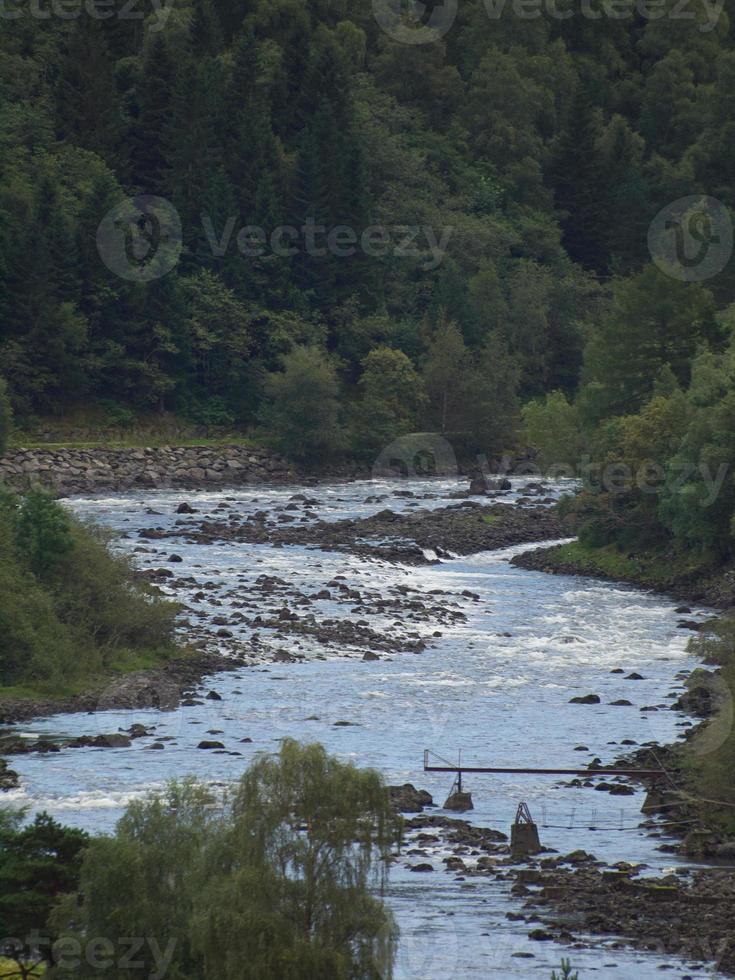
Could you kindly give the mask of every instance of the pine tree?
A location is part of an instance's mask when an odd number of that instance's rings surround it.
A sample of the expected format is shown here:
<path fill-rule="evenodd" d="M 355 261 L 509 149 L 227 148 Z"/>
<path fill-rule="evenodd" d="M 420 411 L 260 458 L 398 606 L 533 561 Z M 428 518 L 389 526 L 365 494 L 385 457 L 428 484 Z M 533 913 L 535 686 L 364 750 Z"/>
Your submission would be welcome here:
<path fill-rule="evenodd" d="M 219 54 L 223 45 L 223 35 L 216 8 L 212 0 L 196 0 L 189 28 L 188 37 L 190 52 L 196 61 Z"/>
<path fill-rule="evenodd" d="M 561 223 L 564 233 L 564 244 L 571 258 L 586 268 L 602 271 L 606 269 L 608 256 L 600 240 L 601 230 L 604 226 L 604 213 L 601 204 L 601 188 L 606 185 L 606 176 L 600 168 L 598 145 L 600 130 L 598 117 L 588 96 L 580 86 L 576 94 L 567 123 L 557 143 L 549 175 L 549 179 L 554 191 L 556 205 L 561 214 Z"/>
<path fill-rule="evenodd" d="M 120 141 L 122 134 L 122 118 L 119 99 L 114 80 L 113 65 L 103 27 L 104 22 L 85 15 L 75 20 L 59 69 L 58 94 L 56 115 L 59 137 L 67 142 L 96 152 L 112 166 L 119 166 Z"/>
<path fill-rule="evenodd" d="M 154 36 L 143 65 L 137 114 L 131 136 L 131 181 L 143 193 L 166 195 L 167 187 L 167 160 L 165 138 L 167 123 L 171 114 L 176 77 L 175 63 L 164 34 L 160 33 Z"/>

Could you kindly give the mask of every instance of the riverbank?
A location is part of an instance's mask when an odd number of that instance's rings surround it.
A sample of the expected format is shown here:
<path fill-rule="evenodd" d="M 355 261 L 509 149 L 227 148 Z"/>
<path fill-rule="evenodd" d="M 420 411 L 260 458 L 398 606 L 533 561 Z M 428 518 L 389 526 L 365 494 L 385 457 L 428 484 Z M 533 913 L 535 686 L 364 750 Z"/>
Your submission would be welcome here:
<path fill-rule="evenodd" d="M 735 568 L 728 566 L 718 567 L 679 555 L 651 553 L 624 554 L 612 545 L 598 548 L 588 547 L 576 541 L 569 543 L 527 552 L 514 558 L 513 563 L 521 568 L 550 574 L 577 575 L 628 584 L 670 595 L 683 601 L 702 604 L 716 608 L 726 608 L 735 605 Z"/>
<path fill-rule="evenodd" d="M 270 449 L 248 441 L 230 442 L 202 440 L 200 444 L 190 442 L 166 445 L 41 445 L 8 449 L 0 458 L 0 484 L 18 493 L 38 485 L 62 496 L 155 489 L 226 489 L 261 484 L 314 483 L 326 480 L 368 480 L 373 474 L 372 467 L 363 460 L 345 459 L 321 464 L 317 469 L 300 466 Z M 532 475 L 538 473 L 531 450 L 483 464 L 489 473 Z M 396 466 L 395 477 L 402 477 L 401 466 L 412 472 L 411 458 L 402 461 L 404 453 L 420 453 L 424 437 L 419 436 L 418 449 L 402 448 L 399 459 L 390 462 Z M 459 473 L 478 474 L 478 466 L 471 461 L 457 462 L 439 463 Z"/>
<path fill-rule="evenodd" d="M 11 726 L 37 718 L 60 714 L 87 713 L 119 709 L 130 710 L 152 708 L 171 712 L 189 697 L 207 676 L 220 672 L 234 670 L 242 666 L 241 659 L 211 651 L 199 652 L 193 651 L 186 655 L 182 649 L 182 655 L 158 666 L 132 672 L 128 674 L 96 681 L 79 693 L 59 698 L 30 696 L 21 698 L 4 697 L 0 688 L 0 725 Z"/>
<path fill-rule="evenodd" d="M 687 692 L 671 706 L 701 719 L 698 724 L 687 731 L 684 743 L 656 748 L 678 789 L 653 789 L 648 802 L 649 812 L 661 812 L 680 833 L 681 843 L 674 849 L 693 858 L 735 857 L 735 729 L 733 725 L 733 693 L 735 689 L 735 623 L 731 614 L 735 599 L 735 570 L 729 567 L 716 568 L 684 564 L 659 555 L 625 556 L 612 547 L 593 549 L 576 542 L 526 552 L 511 559 L 520 568 L 554 574 L 589 576 L 667 593 L 684 602 L 702 603 L 722 611 L 721 618 L 699 625 L 685 618 L 678 625 L 698 631 L 690 644 L 704 666 L 694 671 L 686 681 Z M 687 604 L 677 610 L 684 618 L 692 612 Z"/>

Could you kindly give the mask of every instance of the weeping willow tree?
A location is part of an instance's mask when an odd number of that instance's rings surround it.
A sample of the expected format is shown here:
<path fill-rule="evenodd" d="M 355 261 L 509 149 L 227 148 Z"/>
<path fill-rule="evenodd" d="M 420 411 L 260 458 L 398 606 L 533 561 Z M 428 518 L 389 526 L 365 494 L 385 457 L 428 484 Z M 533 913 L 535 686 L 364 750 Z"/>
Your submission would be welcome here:
<path fill-rule="evenodd" d="M 387 790 L 378 774 L 331 758 L 320 745 L 302 745 L 287 739 L 277 756 L 258 756 L 228 800 L 215 801 L 205 786 L 193 780 L 169 785 L 166 792 L 132 803 L 113 836 L 92 842 L 82 867 L 80 892 L 56 913 L 84 950 L 91 937 L 105 937 L 116 949 L 117 978 L 159 973 L 165 957 L 166 977 L 230 980 L 381 980 L 391 976 L 396 944 L 395 925 L 380 896 L 385 885 L 390 852 L 400 838 L 400 822 L 390 808 Z M 119 966 L 128 936 L 149 937 L 137 953 L 135 970 Z M 96 976 L 82 955 L 74 965 L 74 976 Z"/>
<path fill-rule="evenodd" d="M 221 872 L 210 881 L 196 922 L 195 941 L 203 955 L 206 975 L 227 980 L 271 978 L 277 980 L 310 980 L 390 977 L 396 938 L 391 916 L 376 893 L 384 887 L 390 848 L 398 841 L 399 826 L 391 810 L 386 789 L 376 771 L 362 770 L 329 757 L 321 745 L 302 746 L 288 739 L 277 757 L 263 756 L 245 773 L 232 804 L 230 825 L 220 840 L 216 862 Z"/>

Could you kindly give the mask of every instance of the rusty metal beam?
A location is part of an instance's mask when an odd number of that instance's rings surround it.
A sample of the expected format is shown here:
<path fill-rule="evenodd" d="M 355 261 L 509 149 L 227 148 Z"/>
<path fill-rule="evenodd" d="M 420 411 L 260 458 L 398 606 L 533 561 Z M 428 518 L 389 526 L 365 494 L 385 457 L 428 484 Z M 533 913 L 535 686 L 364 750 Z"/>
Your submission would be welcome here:
<path fill-rule="evenodd" d="M 557 775 L 604 776 L 610 776 L 615 775 L 637 777 L 661 777 L 666 774 L 663 770 L 643 769 L 575 769 L 523 768 L 490 767 L 472 767 L 464 766 L 424 766 L 424 772 L 441 772 L 493 774 L 524 774 Z"/>

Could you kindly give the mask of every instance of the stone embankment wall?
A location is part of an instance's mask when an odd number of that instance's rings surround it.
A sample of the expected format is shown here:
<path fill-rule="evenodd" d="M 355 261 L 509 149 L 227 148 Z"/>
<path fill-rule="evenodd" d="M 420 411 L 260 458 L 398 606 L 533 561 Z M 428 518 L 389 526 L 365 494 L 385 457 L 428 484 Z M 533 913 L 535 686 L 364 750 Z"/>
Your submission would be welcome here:
<path fill-rule="evenodd" d="M 234 445 L 211 447 L 197 447 L 54 449 L 14 449 L 0 457 L 0 483 L 14 490 L 24 490 L 36 484 L 61 494 L 86 493 L 140 489 L 196 488 L 238 486 L 251 483 L 288 482 L 296 479 L 297 473 L 285 460 L 265 449 Z"/>

